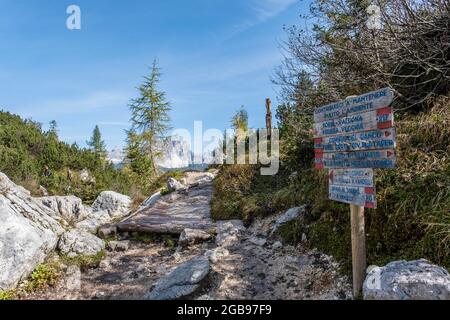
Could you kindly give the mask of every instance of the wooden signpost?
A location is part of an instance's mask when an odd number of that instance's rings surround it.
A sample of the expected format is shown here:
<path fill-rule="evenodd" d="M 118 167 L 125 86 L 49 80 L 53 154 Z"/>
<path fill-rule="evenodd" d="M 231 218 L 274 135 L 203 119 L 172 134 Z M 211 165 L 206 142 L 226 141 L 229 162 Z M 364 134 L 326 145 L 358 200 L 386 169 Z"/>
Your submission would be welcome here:
<path fill-rule="evenodd" d="M 329 199 L 350 204 L 352 247 L 353 279 L 353 294 L 355 298 L 360 296 L 365 275 L 366 263 L 365 235 L 364 226 L 364 207 L 376 209 L 377 204 L 376 197 L 373 168 L 393 168 L 396 163 L 396 132 L 394 126 L 394 120 L 393 111 L 390 105 L 393 99 L 392 92 L 388 87 L 380 90 L 357 96 L 349 97 L 343 101 L 333 103 L 317 108 L 314 113 L 314 133 L 315 165 L 317 169 L 329 168 Z"/>

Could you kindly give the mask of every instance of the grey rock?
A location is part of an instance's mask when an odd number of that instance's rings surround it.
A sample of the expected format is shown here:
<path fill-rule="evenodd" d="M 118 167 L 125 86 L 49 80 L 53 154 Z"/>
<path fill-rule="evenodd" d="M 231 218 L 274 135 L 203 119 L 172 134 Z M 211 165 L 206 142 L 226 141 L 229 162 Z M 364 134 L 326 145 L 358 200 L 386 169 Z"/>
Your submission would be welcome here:
<path fill-rule="evenodd" d="M 90 214 L 92 210 L 88 207 L 84 206 L 81 199 L 77 197 L 73 196 L 49 196 L 45 197 L 37 198 L 41 203 L 54 211 L 63 218 L 66 222 L 72 223 L 80 221 L 86 218 Z"/>
<path fill-rule="evenodd" d="M 71 257 L 82 255 L 86 255 L 88 256 L 97 254 L 105 248 L 105 244 L 102 240 L 88 232 L 76 229 L 73 229 L 69 231 L 64 233 L 61 237 L 58 244 L 58 248 L 62 254 L 67 255 Z"/>
<path fill-rule="evenodd" d="M 214 264 L 219 262 L 230 254 L 228 250 L 222 247 L 219 247 L 214 249 L 205 251 L 204 256 L 208 258 L 210 262 Z"/>
<path fill-rule="evenodd" d="M 302 213 L 304 213 L 305 207 L 293 207 L 288 210 L 277 219 L 272 227 L 271 234 L 272 235 L 277 232 L 280 227 L 288 223 L 297 219 L 301 216 Z"/>
<path fill-rule="evenodd" d="M 140 206 L 143 207 L 147 207 L 152 205 L 162 197 L 161 192 L 157 192 L 144 201 Z"/>
<path fill-rule="evenodd" d="M 91 213 L 88 218 L 75 224 L 75 227 L 80 230 L 86 231 L 95 235 L 100 227 L 107 224 L 111 222 L 112 220 L 108 212 L 106 211 L 98 211 Z"/>
<path fill-rule="evenodd" d="M 265 238 L 254 236 L 253 236 L 248 239 L 251 243 L 252 243 L 258 246 L 264 246 L 266 244 L 267 240 Z"/>
<path fill-rule="evenodd" d="M 48 192 L 46 188 L 41 185 L 39 187 L 39 191 L 42 196 L 48 196 Z"/>
<path fill-rule="evenodd" d="M 273 243 L 272 248 L 273 250 L 277 250 L 283 247 L 282 243 L 279 241 L 277 241 Z"/>
<path fill-rule="evenodd" d="M 167 189 L 171 192 L 175 191 L 184 190 L 186 189 L 186 186 L 182 184 L 182 183 L 171 177 L 167 179 Z"/>
<path fill-rule="evenodd" d="M 111 217 L 112 218 L 120 218 L 124 217 L 129 214 L 131 207 L 131 202 L 132 202 L 130 197 L 113 191 L 103 191 L 97 198 L 93 203 L 92 208 L 94 212 L 103 211 L 107 210 Z"/>
<path fill-rule="evenodd" d="M 187 228 L 183 230 L 183 231 L 180 235 L 179 240 L 179 244 L 182 246 L 188 246 L 189 244 L 193 244 L 205 241 L 210 239 L 211 238 L 211 234 L 199 229 L 191 229 Z"/>
<path fill-rule="evenodd" d="M 111 251 L 115 251 L 119 252 L 120 251 L 124 251 L 128 250 L 129 246 L 129 241 L 111 241 L 109 242 L 108 243 L 108 247 Z"/>
<path fill-rule="evenodd" d="M 182 298 L 189 296 L 199 289 L 202 283 L 210 272 L 210 263 L 206 257 L 200 256 L 187 261 L 165 276 L 159 279 L 152 290 L 145 296 L 145 299 L 154 300 L 170 300 Z"/>
<path fill-rule="evenodd" d="M 97 233 L 99 237 L 103 239 L 111 237 L 116 235 L 117 233 L 117 227 L 115 226 L 103 226 L 99 228 Z"/>
<path fill-rule="evenodd" d="M 363 293 L 364 299 L 371 300 L 450 300 L 450 275 L 444 268 L 430 264 L 427 260 L 421 259 L 412 261 L 395 261 L 390 263 L 383 267 L 372 267 L 364 282 L 363 289 Z"/>
<path fill-rule="evenodd" d="M 91 176 L 89 172 L 85 167 L 84 169 L 80 171 L 79 175 L 82 182 L 87 183 L 96 183 L 96 181 L 95 177 Z"/>
<path fill-rule="evenodd" d="M 30 193 L 22 187 L 15 184 L 4 174 L 0 172 L 0 290 L 10 290 L 16 287 L 19 282 L 27 277 L 35 268 L 38 264 L 42 263 L 49 253 L 56 247 L 58 236 L 64 231 L 55 212 L 44 206 L 38 201 L 30 196 Z"/>
<path fill-rule="evenodd" d="M 224 247 L 233 245 L 238 243 L 241 237 L 242 233 L 246 230 L 241 220 L 224 220 L 222 221 L 217 221 L 217 231 L 216 244 L 219 246 L 224 246 Z"/>

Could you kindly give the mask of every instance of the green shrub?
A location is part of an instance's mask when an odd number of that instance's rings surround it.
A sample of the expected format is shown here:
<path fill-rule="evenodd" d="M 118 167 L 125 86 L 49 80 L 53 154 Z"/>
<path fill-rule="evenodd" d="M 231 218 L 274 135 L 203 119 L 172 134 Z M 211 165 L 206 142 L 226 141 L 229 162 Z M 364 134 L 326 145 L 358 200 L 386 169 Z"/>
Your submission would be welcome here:
<path fill-rule="evenodd" d="M 48 286 L 52 286 L 55 285 L 60 275 L 59 272 L 59 265 L 54 262 L 50 263 L 46 263 L 38 265 L 32 273 L 29 278 L 29 282 L 27 284 L 26 290 L 30 292 L 35 290 L 44 288 Z"/>

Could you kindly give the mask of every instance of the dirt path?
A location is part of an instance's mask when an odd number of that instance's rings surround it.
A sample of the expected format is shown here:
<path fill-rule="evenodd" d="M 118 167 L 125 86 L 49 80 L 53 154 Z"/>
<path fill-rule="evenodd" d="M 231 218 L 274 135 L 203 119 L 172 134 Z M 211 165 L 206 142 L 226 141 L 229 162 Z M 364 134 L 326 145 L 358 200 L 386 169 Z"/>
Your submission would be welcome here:
<path fill-rule="evenodd" d="M 129 239 L 130 233 L 120 235 L 129 240 L 129 248 L 124 252 L 109 251 L 98 267 L 81 271 L 75 267 L 67 267 L 66 276 L 53 288 L 31 295 L 30 298 L 47 299 L 142 299 L 155 285 L 158 280 L 167 275 L 183 263 L 195 257 L 207 255 L 210 261 L 210 273 L 203 281 L 201 288 L 188 297 L 194 299 L 350 299 L 351 289 L 347 278 L 338 273 L 339 265 L 329 257 L 314 250 L 306 250 L 300 246 L 283 245 L 275 239 L 270 239 L 268 226 L 273 225 L 277 215 L 257 222 L 247 229 L 240 227 L 225 231 L 221 222 L 217 223 L 218 238 L 203 243 L 191 245 L 186 248 L 171 246 L 172 242 L 167 239 L 148 243 L 133 239 Z M 172 226 L 182 227 L 187 220 L 188 226 L 195 227 L 196 223 L 200 226 L 216 226 L 210 219 L 209 202 L 212 192 L 211 182 L 205 182 L 188 193 L 176 193 L 163 197 L 155 205 L 130 219 L 139 223 L 127 224 L 139 227 L 138 231 L 154 230 L 152 224 L 165 228 Z M 188 176 L 191 184 L 197 174 L 192 174 Z M 183 218 L 183 211 L 188 217 Z"/>

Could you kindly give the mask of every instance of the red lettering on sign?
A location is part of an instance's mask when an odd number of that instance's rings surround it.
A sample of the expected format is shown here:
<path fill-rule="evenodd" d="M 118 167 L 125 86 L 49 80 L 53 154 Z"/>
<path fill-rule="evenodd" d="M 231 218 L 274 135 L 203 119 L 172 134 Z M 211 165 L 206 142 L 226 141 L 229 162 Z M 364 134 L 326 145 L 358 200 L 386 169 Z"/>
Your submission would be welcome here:
<path fill-rule="evenodd" d="M 372 187 L 365 187 L 365 193 L 368 194 L 372 194 L 370 195 L 374 194 L 374 188 Z"/>
<path fill-rule="evenodd" d="M 370 208 L 374 208 L 375 206 L 373 202 L 366 201 L 365 203 L 365 207 Z"/>
<path fill-rule="evenodd" d="M 385 129 L 389 128 L 393 126 L 391 119 L 390 121 L 380 122 L 377 124 L 379 130 L 380 129 Z"/>
<path fill-rule="evenodd" d="M 385 107 L 377 110 L 377 115 L 382 115 L 391 114 L 392 112 L 392 108 L 388 106 L 389 107 Z"/>

